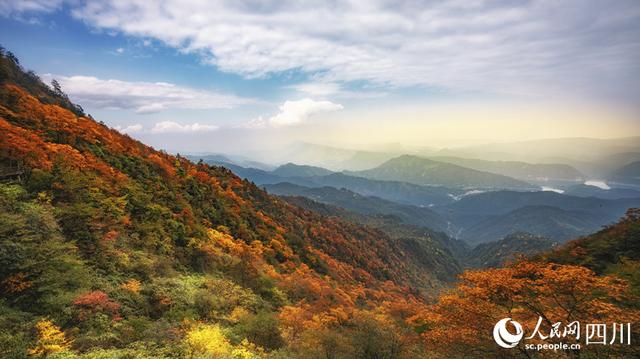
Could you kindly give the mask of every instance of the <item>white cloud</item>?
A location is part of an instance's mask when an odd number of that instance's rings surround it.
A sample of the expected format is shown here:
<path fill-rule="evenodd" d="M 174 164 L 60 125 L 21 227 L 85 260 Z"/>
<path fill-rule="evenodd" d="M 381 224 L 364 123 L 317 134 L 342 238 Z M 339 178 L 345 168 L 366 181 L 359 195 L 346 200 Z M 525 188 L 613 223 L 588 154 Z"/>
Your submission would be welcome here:
<path fill-rule="evenodd" d="M 116 130 L 122 133 L 126 133 L 128 134 L 140 132 L 143 130 L 143 126 L 140 124 L 133 124 L 135 125 L 130 125 L 126 127 L 118 126 L 114 127 Z"/>
<path fill-rule="evenodd" d="M 119 31 L 128 35 L 155 39 L 186 52 L 201 54 L 205 60 L 223 71 L 235 73 L 251 78 L 289 71 L 301 71 L 330 82 L 364 81 L 393 86 L 432 86 L 450 89 L 538 95 L 542 94 L 613 89 L 638 91 L 638 55 L 640 51 L 640 8 L 635 0 L 623 0 L 601 4 L 581 0 L 508 2 L 462 1 L 423 2 L 374 0 L 341 2 L 301 2 L 295 1 L 253 2 L 233 0 L 210 2 L 169 0 L 158 2 L 113 0 L 101 2 L 88 2 L 73 8 L 74 16 L 97 28 Z"/>
<path fill-rule="evenodd" d="M 102 108 L 131 109 L 140 114 L 149 114 L 172 108 L 187 109 L 199 109 L 232 108 L 240 105 L 257 103 L 257 100 L 239 97 L 234 95 L 188 88 L 165 82 L 131 82 L 112 79 L 105 80 L 89 76 L 62 76 L 46 74 L 41 77 L 48 82 L 54 78 L 61 84 L 63 90 L 76 102 L 90 108 Z"/>
<path fill-rule="evenodd" d="M 218 127 L 213 125 L 205 125 L 197 123 L 182 125 L 178 123 L 171 121 L 163 121 L 155 124 L 153 128 L 151 129 L 151 133 L 157 134 L 172 133 L 188 133 L 209 132 L 214 131 L 218 129 Z"/>
<path fill-rule="evenodd" d="M 251 78 L 291 71 L 299 71 L 326 82 L 366 81 L 380 85 L 401 86 L 423 86 L 456 90 L 538 95 L 566 93 L 640 95 L 638 57 L 640 53 L 640 7 L 637 0 L 602 2 L 578 0 L 552 1 L 541 0 L 521 1 L 467 1 L 453 0 L 436 2 L 372 0 L 337 2 L 264 1 L 258 2 L 238 0 L 199 1 L 166 0 L 162 1 L 109 0 L 81 2 L 70 1 L 68 5 L 73 16 L 96 28 L 159 41 L 182 51 L 201 55 L 204 60 L 221 70 Z M 48 6 L 46 1 L 3 1 L 4 13 L 32 9 L 48 11 L 60 1 Z M 326 84 L 324 89 L 307 89 L 318 93 L 332 90 Z"/>
<path fill-rule="evenodd" d="M 141 106 L 136 109 L 135 112 L 139 114 L 144 114 L 157 113 L 167 108 L 161 103 L 152 103 L 150 104 Z"/>
<path fill-rule="evenodd" d="M 342 105 L 333 103 L 329 101 L 315 101 L 306 97 L 305 99 L 294 101 L 289 100 L 280 106 L 280 112 L 277 114 L 267 119 L 259 117 L 250 121 L 245 127 L 252 128 L 263 128 L 268 126 L 275 127 L 280 127 L 300 124 L 308 120 L 312 115 L 324 112 L 335 111 L 343 109 Z"/>
<path fill-rule="evenodd" d="M 117 48 L 116 51 L 119 55 L 120 54 L 124 53 L 124 48 L 120 47 L 121 48 Z"/>

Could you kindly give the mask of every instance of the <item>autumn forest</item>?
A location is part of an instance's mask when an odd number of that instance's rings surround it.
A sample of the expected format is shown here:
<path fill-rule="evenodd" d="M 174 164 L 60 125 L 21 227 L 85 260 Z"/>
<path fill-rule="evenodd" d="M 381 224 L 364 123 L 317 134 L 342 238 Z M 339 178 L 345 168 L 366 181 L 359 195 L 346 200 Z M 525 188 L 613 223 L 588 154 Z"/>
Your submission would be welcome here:
<path fill-rule="evenodd" d="M 553 241 L 519 233 L 497 247 L 481 244 L 472 251 L 469 241 L 455 239 L 446 226 L 467 221 L 474 215 L 459 208 L 463 202 L 446 195 L 432 208 L 413 206 L 407 201 L 360 196 L 354 185 L 296 187 L 314 180 L 359 181 L 359 186 L 400 186 L 390 170 L 374 172 L 314 173 L 308 177 L 278 173 L 299 182 L 278 187 L 243 172 L 243 168 L 158 150 L 96 119 L 72 102 L 59 83 L 45 84 L 36 73 L 26 70 L 9 50 L 2 48 L 0 64 L 0 357 L 5 358 L 354 358 L 565 358 L 636 357 L 640 355 L 640 214 L 632 200 L 594 201 L 593 210 L 609 211 L 614 219 L 581 232 L 555 231 Z M 626 323 L 631 344 L 584 345 L 585 337 L 547 336 L 556 323 Z M 527 337 L 538 324 L 540 334 L 509 348 L 499 346 L 492 335 L 496 321 L 507 317 L 523 325 Z M 506 188 L 528 186 L 524 181 L 442 166 L 453 178 L 500 182 Z M 583 343 L 580 349 L 528 350 L 525 345 Z M 464 234 L 490 233 L 488 223 L 466 226 Z M 408 177 L 402 191 L 427 191 Z M 458 223 L 435 212 L 444 205 Z M 492 217 L 497 239 L 505 237 Z M 424 194 L 439 199 L 437 192 Z"/>

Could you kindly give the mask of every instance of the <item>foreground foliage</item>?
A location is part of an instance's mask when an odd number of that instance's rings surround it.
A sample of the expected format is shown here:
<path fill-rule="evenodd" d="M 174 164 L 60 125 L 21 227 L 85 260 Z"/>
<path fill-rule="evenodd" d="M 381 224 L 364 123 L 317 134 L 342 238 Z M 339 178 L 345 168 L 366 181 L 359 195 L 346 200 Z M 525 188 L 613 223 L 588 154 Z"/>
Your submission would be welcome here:
<path fill-rule="evenodd" d="M 461 353 L 477 357 L 631 357 L 640 355 L 638 347 L 634 342 L 640 334 L 640 290 L 638 252 L 634 249 L 639 243 L 640 215 L 637 209 L 632 209 L 622 221 L 593 235 L 578 240 L 534 260 L 521 260 L 503 268 L 465 272 L 454 290 L 442 295 L 437 303 L 414 319 L 425 329 L 422 335 L 431 348 L 448 356 L 455 356 Z M 496 345 L 491 334 L 495 323 L 502 318 L 511 318 L 520 323 L 529 332 L 533 332 L 539 318 L 543 319 L 540 329 L 542 333 L 550 333 L 553 324 L 560 322 L 564 325 L 578 320 L 583 327 L 590 323 L 631 323 L 631 345 L 595 345 L 585 346 L 583 336 L 581 350 L 538 352 L 525 350 L 524 341 L 512 349 L 503 349 Z M 580 343 L 571 337 L 541 338 L 537 336 L 526 343 Z"/>

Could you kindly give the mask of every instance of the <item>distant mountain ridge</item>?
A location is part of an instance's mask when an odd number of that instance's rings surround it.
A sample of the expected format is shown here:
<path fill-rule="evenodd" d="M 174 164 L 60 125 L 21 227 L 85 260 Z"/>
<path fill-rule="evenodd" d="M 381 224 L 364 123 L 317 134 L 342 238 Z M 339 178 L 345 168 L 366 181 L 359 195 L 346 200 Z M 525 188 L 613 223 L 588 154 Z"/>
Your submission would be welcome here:
<path fill-rule="evenodd" d="M 248 179 L 258 185 L 274 184 L 286 182 L 308 187 L 321 187 L 328 186 L 336 188 L 345 188 L 365 196 L 375 196 L 400 203 L 426 207 L 450 203 L 456 198 L 464 195 L 465 190 L 440 186 L 423 186 L 397 181 L 390 181 L 374 180 L 361 177 L 352 176 L 342 173 L 332 173 L 327 175 L 306 177 L 302 176 L 288 177 L 277 175 L 273 172 L 254 168 L 246 168 L 233 163 L 214 160 L 205 160 L 206 163 L 227 167 L 240 177 Z M 325 169 L 321 170 L 330 171 Z"/>
<path fill-rule="evenodd" d="M 356 170 L 362 170 L 374 167 L 393 157 L 397 156 L 397 154 L 384 152 L 359 150 L 340 148 L 303 142 L 298 142 L 289 148 L 279 160 L 289 162 L 300 163 L 327 168 L 331 170 L 339 171 L 347 169 Z"/>
<path fill-rule="evenodd" d="M 224 154 L 188 154 L 190 155 L 185 155 L 185 157 L 195 163 L 201 160 L 206 163 L 211 164 L 216 164 L 221 163 L 230 164 L 246 168 L 253 168 L 265 171 L 271 171 L 276 167 L 271 165 L 257 161 L 252 160 L 241 156 L 237 156 Z"/>
<path fill-rule="evenodd" d="M 519 161 L 494 161 L 445 156 L 434 156 L 429 158 L 437 161 L 450 163 L 472 169 L 506 176 L 525 181 L 533 181 L 537 182 L 553 180 L 574 181 L 583 181 L 586 176 L 570 165 L 557 163 L 530 163 Z"/>
<path fill-rule="evenodd" d="M 305 165 L 300 165 L 289 162 L 289 163 L 280 166 L 275 169 L 271 173 L 277 176 L 286 177 L 304 177 L 323 176 L 328 175 L 334 173 L 334 172 L 324 168 L 315 166 Z"/>
<path fill-rule="evenodd" d="M 579 192 L 579 196 L 539 191 L 507 191 L 503 190 L 480 192 L 437 186 L 424 186 L 397 181 L 379 180 L 353 176 L 343 173 L 333 173 L 322 176 L 304 176 L 315 172 L 325 173 L 329 170 L 311 166 L 287 165 L 291 170 L 289 174 L 301 175 L 296 177 L 277 176 L 272 172 L 225 163 L 217 163 L 230 169 L 240 176 L 281 195 L 303 196 L 364 213 L 389 213 L 401 214 L 406 222 L 445 231 L 453 236 L 471 243 L 495 241 L 515 231 L 529 232 L 535 235 L 543 235 L 560 242 L 590 233 L 620 217 L 629 207 L 640 206 L 640 196 L 633 196 L 636 192 L 632 190 L 614 189 L 607 191 L 592 186 L 578 185 L 571 187 Z M 410 205 L 420 213 L 421 207 L 426 207 L 438 213 L 439 219 L 420 223 L 405 205 Z"/>
<path fill-rule="evenodd" d="M 518 189 L 535 189 L 535 186 L 520 180 L 502 175 L 479 171 L 448 163 L 436 161 L 426 158 L 408 155 L 403 155 L 392 159 L 375 168 L 362 171 L 346 171 L 345 174 L 380 180 L 389 180 L 400 181 L 419 185 L 456 187 L 461 188 L 485 188 Z"/>
<path fill-rule="evenodd" d="M 546 162 L 545 159 L 552 158 L 553 163 L 569 163 L 564 161 L 558 162 L 557 158 L 564 157 L 574 160 L 589 162 L 604 157 L 621 153 L 640 152 L 640 136 L 609 139 L 585 138 L 580 137 L 570 138 L 541 139 L 500 143 L 493 143 L 441 150 L 439 155 L 469 158 L 480 158 L 494 160 L 537 162 Z"/>

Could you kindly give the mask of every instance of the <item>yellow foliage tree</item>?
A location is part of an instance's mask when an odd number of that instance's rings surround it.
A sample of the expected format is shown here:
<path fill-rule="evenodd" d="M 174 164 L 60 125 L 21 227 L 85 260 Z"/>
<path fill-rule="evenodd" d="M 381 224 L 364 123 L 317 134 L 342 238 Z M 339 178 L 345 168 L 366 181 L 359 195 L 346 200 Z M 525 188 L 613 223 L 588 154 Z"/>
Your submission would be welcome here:
<path fill-rule="evenodd" d="M 66 339 L 64 333 L 53 323 L 47 319 L 42 319 L 35 326 L 37 333 L 37 342 L 36 346 L 28 351 L 29 355 L 45 357 L 52 353 L 68 349 L 71 345 L 71 341 Z"/>
<path fill-rule="evenodd" d="M 141 283 L 138 280 L 134 279 L 130 279 L 130 280 L 120 285 L 122 286 L 119 286 L 123 289 L 133 293 L 139 293 L 141 287 Z"/>
<path fill-rule="evenodd" d="M 217 357 L 225 356 L 230 354 L 232 350 L 232 346 L 226 337 L 222 329 L 217 325 L 200 325 L 190 330 L 185 337 L 185 341 L 192 355 L 197 354 L 208 354 Z"/>

